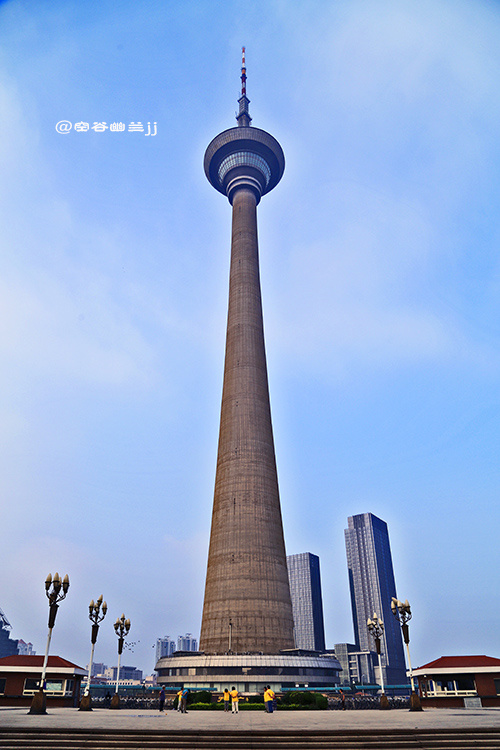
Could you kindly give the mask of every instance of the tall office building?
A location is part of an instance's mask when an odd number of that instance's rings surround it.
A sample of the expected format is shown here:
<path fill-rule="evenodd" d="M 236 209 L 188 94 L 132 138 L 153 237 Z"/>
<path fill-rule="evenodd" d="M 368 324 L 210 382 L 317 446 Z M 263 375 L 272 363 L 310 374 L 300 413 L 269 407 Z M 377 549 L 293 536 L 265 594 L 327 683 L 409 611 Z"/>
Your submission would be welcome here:
<path fill-rule="evenodd" d="M 325 651 L 324 623 L 320 572 L 319 557 L 310 553 L 301 553 L 287 556 L 287 563 L 293 612 L 295 644 L 296 648 L 320 651 Z"/>
<path fill-rule="evenodd" d="M 205 173 L 211 185 L 228 198 L 232 208 L 232 233 L 226 347 L 215 486 L 199 654 L 193 656 L 182 654 L 158 661 L 159 682 L 166 684 L 184 683 L 192 687 L 204 686 L 218 690 L 230 684 L 242 692 L 261 692 L 266 684 L 273 684 L 275 689 L 307 683 L 322 686 L 337 684 L 340 665 L 334 657 L 299 656 L 294 652 L 293 619 L 280 505 L 269 396 L 260 283 L 257 232 L 257 204 L 279 183 L 284 171 L 284 155 L 280 144 L 268 133 L 252 126 L 246 93 L 246 69 L 243 49 L 241 78 L 242 86 L 236 126 L 216 135 L 207 148 L 204 161 Z"/>
<path fill-rule="evenodd" d="M 374 651 L 374 642 L 367 629 L 367 621 L 375 612 L 384 621 L 384 633 L 381 642 L 381 661 L 386 685 L 407 684 L 407 678 L 400 625 L 391 612 L 391 598 L 396 596 L 396 590 L 387 523 L 370 513 L 348 517 L 348 527 L 345 531 L 345 538 L 355 642 L 358 651 Z"/>

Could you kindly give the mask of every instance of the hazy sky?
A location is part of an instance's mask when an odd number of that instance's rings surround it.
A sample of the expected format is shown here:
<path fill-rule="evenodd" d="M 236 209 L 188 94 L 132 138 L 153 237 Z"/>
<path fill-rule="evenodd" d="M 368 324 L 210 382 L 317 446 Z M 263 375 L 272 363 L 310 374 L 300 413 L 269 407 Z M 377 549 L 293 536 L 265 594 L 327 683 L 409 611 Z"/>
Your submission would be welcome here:
<path fill-rule="evenodd" d="M 51 651 L 85 666 L 90 653 L 89 601 L 102 593 L 110 606 L 96 648 L 95 661 L 117 664 L 113 621 L 123 612 L 133 621 L 129 639 L 138 645 L 123 661 L 152 672 L 156 637 L 191 632 L 199 636 L 215 470 L 227 306 L 231 211 L 228 201 L 210 186 L 203 173 L 203 151 L 217 132 L 235 125 L 242 44 L 247 46 L 248 91 L 253 124 L 272 133 L 283 146 L 287 164 L 281 184 L 259 205 L 261 271 L 271 397 L 287 553 L 310 552 L 320 555 L 328 647 L 353 638 L 343 532 L 349 515 L 371 511 L 389 524 L 398 596 L 412 603 L 411 646 L 414 666 L 451 653 L 499 656 L 500 336 L 500 3 L 483 0 L 397 0 L 133 1 L 24 0 L 0 3 L 0 473 L 2 508 L 0 531 L 1 606 L 13 626 L 12 634 L 44 652 L 48 610 L 43 583 L 48 572 L 69 573 L 72 587 L 58 614 Z M 60 121 L 89 123 L 89 130 L 59 134 L 54 127 Z M 125 131 L 95 132 L 94 122 L 125 123 Z M 129 123 L 142 122 L 145 132 L 130 132 Z"/>

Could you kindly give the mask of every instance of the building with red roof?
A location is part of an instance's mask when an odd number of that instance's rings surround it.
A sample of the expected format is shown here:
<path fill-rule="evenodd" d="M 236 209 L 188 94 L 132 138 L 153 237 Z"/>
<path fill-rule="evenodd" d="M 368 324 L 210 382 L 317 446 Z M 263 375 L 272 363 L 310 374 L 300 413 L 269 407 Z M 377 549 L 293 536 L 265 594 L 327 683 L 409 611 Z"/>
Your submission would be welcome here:
<path fill-rule="evenodd" d="M 0 705 L 30 705 L 34 694 L 39 688 L 44 658 L 42 655 L 11 655 L 0 659 Z M 59 656 L 49 656 L 46 673 L 45 688 L 48 706 L 77 706 L 79 698 L 81 679 L 87 675 L 86 670 L 71 662 Z"/>
<path fill-rule="evenodd" d="M 413 671 L 413 677 L 417 679 L 422 703 L 423 706 L 441 707 L 500 706 L 500 659 L 483 655 L 466 655 L 462 656 L 444 656 L 432 661 Z"/>

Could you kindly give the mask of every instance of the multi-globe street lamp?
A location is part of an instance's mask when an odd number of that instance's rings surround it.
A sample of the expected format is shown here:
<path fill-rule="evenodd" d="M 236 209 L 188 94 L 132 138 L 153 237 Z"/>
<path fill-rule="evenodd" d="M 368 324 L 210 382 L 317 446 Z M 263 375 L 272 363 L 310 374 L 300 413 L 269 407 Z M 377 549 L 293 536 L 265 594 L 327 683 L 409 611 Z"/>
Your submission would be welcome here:
<path fill-rule="evenodd" d="M 115 691 L 111 703 L 110 708 L 117 709 L 120 707 L 118 690 L 119 686 L 119 681 L 121 658 L 125 637 L 128 635 L 131 625 L 130 619 L 126 619 L 123 613 L 120 619 L 118 617 L 114 625 L 115 632 L 118 638 L 118 660 L 116 684 Z"/>
<path fill-rule="evenodd" d="M 68 574 L 62 580 L 56 571 L 53 578 L 50 573 L 45 580 L 45 592 L 49 602 L 48 635 L 39 688 L 38 692 L 34 694 L 29 714 L 46 714 L 46 696 L 44 690 L 46 673 L 48 661 L 49 649 L 59 603 L 66 597 L 70 584 Z"/>
<path fill-rule="evenodd" d="M 384 632 L 384 624 L 381 618 L 379 618 L 375 612 L 372 618 L 368 618 L 367 625 L 370 635 L 374 638 L 378 659 L 381 686 L 380 709 L 390 709 L 388 699 L 385 693 L 383 674 L 381 660 L 381 638 Z"/>
<path fill-rule="evenodd" d="M 408 623 L 412 616 L 410 605 L 407 599 L 404 603 L 392 596 L 391 603 L 391 609 L 393 614 L 399 622 L 401 626 L 403 635 L 403 639 L 406 646 L 411 684 L 410 711 L 423 711 L 419 696 L 415 689 L 411 663 L 409 645 L 410 640 L 409 635 L 409 628 Z"/>
<path fill-rule="evenodd" d="M 107 605 L 101 593 L 96 602 L 92 599 L 89 605 L 89 618 L 92 622 L 91 639 L 91 650 L 90 661 L 88 667 L 88 671 L 87 682 L 83 698 L 80 703 L 80 710 L 92 710 L 91 706 L 90 685 L 94 651 L 99 629 L 99 624 L 105 617 L 107 610 Z"/>

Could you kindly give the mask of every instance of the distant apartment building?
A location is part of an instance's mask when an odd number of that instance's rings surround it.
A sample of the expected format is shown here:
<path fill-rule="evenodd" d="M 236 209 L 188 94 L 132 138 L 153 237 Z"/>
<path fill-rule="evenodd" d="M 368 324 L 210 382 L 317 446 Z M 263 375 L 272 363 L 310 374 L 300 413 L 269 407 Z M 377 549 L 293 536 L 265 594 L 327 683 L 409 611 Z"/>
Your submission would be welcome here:
<path fill-rule="evenodd" d="M 98 676 L 104 676 L 105 672 L 107 668 L 107 665 L 103 663 L 93 662 L 91 670 L 91 678 Z M 89 666 L 87 663 L 86 669 L 89 670 Z"/>
<path fill-rule="evenodd" d="M 320 574 L 319 557 L 310 553 L 301 553 L 287 556 L 287 563 L 294 622 L 294 635 L 296 648 L 320 651 L 325 651 L 324 623 Z"/>
<path fill-rule="evenodd" d="M 33 644 L 31 642 L 27 644 L 24 640 L 20 639 L 17 641 L 18 655 L 26 655 L 30 656 L 33 655 L 37 655 L 33 648 Z"/>
<path fill-rule="evenodd" d="M 156 642 L 156 662 L 161 658 L 168 657 L 172 655 L 176 650 L 176 642 L 167 635 L 162 638 L 158 638 Z"/>
<path fill-rule="evenodd" d="M 187 633 L 187 634 L 183 636 L 179 635 L 177 641 L 177 651 L 198 651 L 198 641 L 191 633 Z"/>
<path fill-rule="evenodd" d="M 385 629 L 381 641 L 381 660 L 385 685 L 401 685 L 407 683 L 406 670 L 400 624 L 391 613 L 391 598 L 396 596 L 396 589 L 387 523 L 370 513 L 348 517 L 348 527 L 345 531 L 345 538 L 355 642 L 356 649 L 360 652 L 375 651 L 375 645 L 367 627 L 367 621 L 375 613 L 383 620 Z M 377 661 L 376 675 L 379 670 Z"/>

